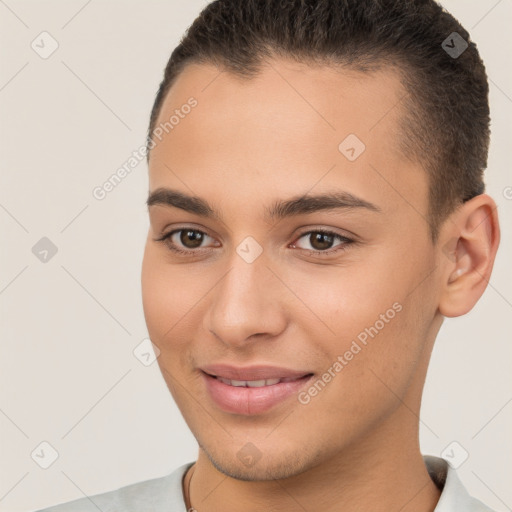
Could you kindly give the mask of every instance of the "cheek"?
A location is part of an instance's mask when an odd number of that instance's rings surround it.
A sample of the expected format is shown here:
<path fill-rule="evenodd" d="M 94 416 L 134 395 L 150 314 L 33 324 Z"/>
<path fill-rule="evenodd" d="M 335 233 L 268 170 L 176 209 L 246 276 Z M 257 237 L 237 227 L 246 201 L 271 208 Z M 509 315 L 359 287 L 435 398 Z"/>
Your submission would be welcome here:
<path fill-rule="evenodd" d="M 395 410 L 405 398 L 411 385 L 420 375 L 422 339 L 414 322 L 414 309 L 408 301 L 390 303 L 390 298 L 386 297 L 382 302 L 375 299 L 359 306 L 346 302 L 346 308 L 339 313 L 338 322 L 334 325 L 336 336 L 311 338 L 322 351 L 324 363 L 317 378 L 327 384 L 316 381 L 299 397 L 301 404 L 306 404 L 303 412 L 312 421 L 319 422 L 322 427 L 341 439 L 362 434 L 372 424 L 381 421 Z"/>
<path fill-rule="evenodd" d="M 391 253 L 386 255 L 381 252 L 378 260 L 350 265 L 345 268 L 340 267 L 334 271 L 330 268 L 324 273 L 322 268 L 303 276 L 297 281 L 297 295 L 304 298 L 304 302 L 315 315 L 307 314 L 298 322 L 302 323 L 302 330 L 309 333 L 309 340 L 322 355 L 324 370 L 331 368 L 331 373 L 339 375 L 333 387 L 341 386 L 345 390 L 350 390 L 351 398 L 355 399 L 370 388 L 378 388 L 384 386 L 375 375 L 380 377 L 393 389 L 404 389 L 416 368 L 422 352 L 428 319 L 422 319 L 422 312 L 428 299 L 428 290 L 421 286 L 415 289 L 418 284 L 418 262 L 400 260 Z M 338 360 L 337 368 L 332 368 Z M 352 385 L 357 384 L 357 392 Z"/>
<path fill-rule="evenodd" d="M 147 245 L 145 251 L 142 266 L 141 280 L 143 309 L 148 331 L 153 342 L 162 350 L 173 337 L 175 327 L 186 315 L 188 301 L 187 296 L 192 294 L 193 283 L 183 278 L 183 273 L 178 267 L 167 264 L 158 249 Z"/>
<path fill-rule="evenodd" d="M 170 392 L 176 402 L 183 411 L 187 409 L 186 397 L 183 393 L 184 378 L 183 369 L 189 368 L 190 364 L 187 347 L 189 338 L 183 334 L 188 332 L 186 323 L 188 319 L 187 313 L 197 300 L 193 300 L 191 288 L 187 284 L 179 267 L 169 265 L 164 261 L 160 252 L 153 247 L 146 247 L 143 260 L 141 278 L 143 307 L 146 324 L 150 339 L 158 348 L 160 352 L 157 360 L 160 370 Z"/>
<path fill-rule="evenodd" d="M 288 280 L 295 283 L 294 291 L 303 302 L 308 314 L 301 319 L 299 315 L 293 319 L 299 322 L 308 321 L 307 329 L 314 339 L 316 331 L 319 339 L 324 338 L 327 346 L 331 346 L 334 351 L 342 350 L 350 345 L 350 341 L 376 324 L 379 331 L 389 330 L 389 326 L 397 321 L 399 305 L 395 305 L 405 295 L 396 282 L 391 286 L 388 272 L 370 265 L 352 264 L 345 267 L 329 267 L 314 269 L 307 273 L 289 275 Z M 326 332 L 329 336 L 325 337 Z"/>
<path fill-rule="evenodd" d="M 146 323 L 152 342 L 158 345 L 159 338 L 158 333 L 163 330 L 162 322 L 165 317 L 165 311 L 164 300 L 165 300 L 163 284 L 164 280 L 159 262 L 154 256 L 153 251 L 146 244 L 142 266 L 141 279 L 143 309 Z"/>

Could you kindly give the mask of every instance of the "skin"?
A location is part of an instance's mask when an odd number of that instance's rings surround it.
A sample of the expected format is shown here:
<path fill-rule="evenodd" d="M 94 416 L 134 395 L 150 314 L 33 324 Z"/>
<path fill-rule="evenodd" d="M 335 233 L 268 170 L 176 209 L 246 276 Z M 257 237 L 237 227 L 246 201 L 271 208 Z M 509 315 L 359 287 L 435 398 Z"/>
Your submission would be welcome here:
<path fill-rule="evenodd" d="M 401 112 L 398 100 L 405 94 L 392 68 L 369 74 L 301 64 L 278 58 L 265 65 L 258 76 L 246 81 L 210 65 L 188 65 L 169 92 L 157 123 L 165 121 L 193 95 L 199 103 L 150 153 L 149 192 L 165 186 L 206 200 L 222 217 L 216 220 L 160 204 L 149 206 L 150 223 L 142 269 L 143 307 L 150 337 L 161 352 L 158 360 L 164 379 L 200 447 L 190 487 L 191 503 L 199 512 L 336 510 L 411 511 L 432 511 L 441 495 L 427 474 L 419 448 L 418 429 L 421 396 L 433 343 L 445 316 L 460 316 L 471 309 L 487 286 L 500 237 L 495 202 L 484 193 L 459 207 L 442 225 L 438 242 L 433 245 L 426 220 L 428 181 L 421 164 L 407 159 L 397 150 Z M 293 397 L 263 414 L 247 416 L 223 412 L 209 398 L 198 367 L 221 362 L 234 365 L 271 364 L 322 375 L 366 328 L 371 326 L 396 302 L 402 309 L 306 406 Z M 270 222 L 263 212 L 277 200 L 335 190 L 347 192 L 377 206 L 379 211 L 358 208 L 313 212 Z M 207 234 L 199 248 L 176 234 L 172 240 L 190 255 L 174 254 L 159 237 L 176 229 L 193 228 Z M 366 150 L 352 163 L 338 149 L 340 142 L 353 132 L 366 144 Z M 355 241 L 347 244 L 335 237 L 325 250 L 341 249 L 326 256 L 312 234 L 317 228 L 330 230 Z M 252 236 L 264 251 L 253 263 L 247 263 L 235 250 L 247 236 Z M 236 455 L 250 441 L 261 458 L 248 468 Z M 190 480 L 190 470 L 184 481 L 185 492 Z"/>

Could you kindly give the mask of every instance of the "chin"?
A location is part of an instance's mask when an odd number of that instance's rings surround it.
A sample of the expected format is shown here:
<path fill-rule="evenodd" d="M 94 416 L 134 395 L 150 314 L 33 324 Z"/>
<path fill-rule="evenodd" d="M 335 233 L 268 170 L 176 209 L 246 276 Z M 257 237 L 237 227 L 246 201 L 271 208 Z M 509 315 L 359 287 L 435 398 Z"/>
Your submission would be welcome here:
<path fill-rule="evenodd" d="M 235 479 L 245 481 L 264 481 L 285 479 L 295 476 L 304 472 L 316 465 L 316 461 L 308 457 L 309 454 L 304 452 L 300 453 L 296 450 L 289 452 L 284 451 L 280 453 L 273 450 L 270 457 L 261 452 L 257 452 L 252 443 L 247 443 L 244 447 L 236 452 L 231 453 L 226 453 L 225 449 L 219 453 L 208 450 L 201 446 L 202 451 L 206 454 L 212 465 L 221 473 Z M 243 461 L 249 455 L 253 455 L 252 460 Z"/>

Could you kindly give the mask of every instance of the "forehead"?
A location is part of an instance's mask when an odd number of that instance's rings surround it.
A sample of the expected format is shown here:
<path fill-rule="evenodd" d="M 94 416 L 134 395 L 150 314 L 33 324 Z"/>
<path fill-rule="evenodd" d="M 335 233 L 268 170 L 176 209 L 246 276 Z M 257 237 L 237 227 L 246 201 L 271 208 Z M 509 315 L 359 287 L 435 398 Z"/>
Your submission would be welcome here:
<path fill-rule="evenodd" d="M 349 69 L 307 65 L 285 60 L 272 60 L 263 66 L 257 75 L 249 79 L 239 77 L 212 65 L 190 64 L 180 75 L 166 97 L 155 128 L 166 126 L 152 151 L 150 161 L 150 189 L 181 182 L 195 192 L 224 193 L 235 192 L 239 195 L 269 194 L 273 192 L 279 196 L 305 193 L 310 189 L 342 185 L 349 192 L 374 202 L 384 191 L 383 185 L 388 182 L 388 200 L 396 200 L 396 184 L 409 197 L 420 194 L 419 198 L 412 198 L 420 209 L 426 197 L 426 178 L 421 169 L 403 156 L 399 149 L 402 103 L 405 93 L 397 72 L 390 68 L 364 73 Z M 195 105 L 192 109 L 183 106 L 191 103 L 192 98 Z"/>
<path fill-rule="evenodd" d="M 396 69 L 387 66 L 367 74 L 347 67 L 304 64 L 288 60 L 281 59 L 269 61 L 262 66 L 257 75 L 250 78 L 242 77 L 208 64 L 189 64 L 178 77 L 163 103 L 157 124 L 164 123 L 192 96 L 201 104 L 195 115 L 208 128 L 215 124 L 217 129 L 238 128 L 241 123 L 247 129 L 270 131 L 274 127 L 282 127 L 287 123 L 292 135 L 296 137 L 301 135 L 313 140 L 312 133 L 320 130 L 322 135 L 334 135 L 338 137 L 348 130 L 364 135 L 368 132 L 387 133 L 391 127 L 395 131 L 401 117 L 401 102 L 405 94 Z"/>

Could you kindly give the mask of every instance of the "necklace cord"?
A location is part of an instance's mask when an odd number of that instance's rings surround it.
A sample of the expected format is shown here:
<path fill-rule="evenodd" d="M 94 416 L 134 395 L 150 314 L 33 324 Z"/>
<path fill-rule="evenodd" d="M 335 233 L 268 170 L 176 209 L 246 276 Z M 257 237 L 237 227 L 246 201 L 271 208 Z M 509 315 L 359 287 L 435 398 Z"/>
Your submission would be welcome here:
<path fill-rule="evenodd" d="M 191 481 L 195 470 L 195 463 L 192 469 L 188 483 L 187 490 L 185 498 L 187 510 L 187 512 L 191 511 L 195 511 L 195 510 L 192 506 L 190 496 Z"/>

